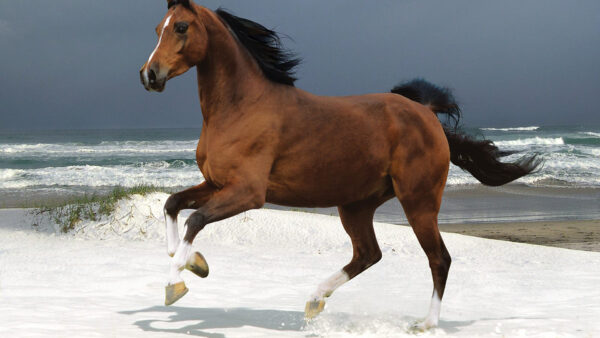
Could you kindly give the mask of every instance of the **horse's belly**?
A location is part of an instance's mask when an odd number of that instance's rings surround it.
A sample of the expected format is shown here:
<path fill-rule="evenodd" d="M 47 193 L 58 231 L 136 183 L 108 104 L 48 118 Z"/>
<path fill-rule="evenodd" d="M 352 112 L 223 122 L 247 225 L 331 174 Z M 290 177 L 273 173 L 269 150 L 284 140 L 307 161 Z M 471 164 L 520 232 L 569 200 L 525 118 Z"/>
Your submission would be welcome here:
<path fill-rule="evenodd" d="M 375 195 L 385 195 L 391 188 L 391 182 L 383 165 L 366 165 L 358 163 L 331 162 L 326 165 L 318 161 L 312 163 L 308 160 L 303 167 L 300 162 L 286 166 L 278 166 L 271 174 L 267 191 L 267 202 L 282 205 L 302 207 L 325 207 L 342 205 L 369 198 Z"/>
<path fill-rule="evenodd" d="M 382 197 L 388 195 L 392 188 L 388 179 L 381 179 L 366 190 L 353 189 L 348 187 L 341 187 L 337 189 L 333 186 L 323 186 L 311 188 L 307 187 L 300 189 L 285 189 L 269 187 L 266 200 L 268 203 L 296 207 L 328 207 L 344 205 L 354 202 L 368 199 L 374 196 Z"/>

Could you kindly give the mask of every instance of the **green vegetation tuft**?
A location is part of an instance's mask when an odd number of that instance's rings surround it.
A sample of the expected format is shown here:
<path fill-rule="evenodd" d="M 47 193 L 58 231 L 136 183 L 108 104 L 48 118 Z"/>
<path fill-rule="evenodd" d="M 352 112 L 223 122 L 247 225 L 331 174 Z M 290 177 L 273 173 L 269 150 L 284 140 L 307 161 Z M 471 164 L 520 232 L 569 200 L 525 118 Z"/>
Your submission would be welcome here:
<path fill-rule="evenodd" d="M 117 202 L 132 195 L 146 195 L 155 192 L 167 192 L 166 188 L 157 187 L 152 185 L 140 185 L 129 188 L 119 187 L 114 188 L 111 192 L 105 195 L 86 195 L 69 199 L 59 205 L 50 207 L 48 206 L 40 206 L 35 212 L 38 214 L 48 213 L 53 221 L 60 226 L 61 231 L 65 233 L 75 228 L 76 224 L 84 220 L 88 220 L 95 221 L 101 218 L 102 216 L 111 214 L 115 209 Z"/>

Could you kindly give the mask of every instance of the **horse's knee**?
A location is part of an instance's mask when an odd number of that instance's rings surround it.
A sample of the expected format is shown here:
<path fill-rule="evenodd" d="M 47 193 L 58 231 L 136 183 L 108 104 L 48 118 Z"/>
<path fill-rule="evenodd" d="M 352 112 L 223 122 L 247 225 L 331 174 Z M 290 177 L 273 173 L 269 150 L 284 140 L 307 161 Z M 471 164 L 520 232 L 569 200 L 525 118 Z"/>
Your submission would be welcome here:
<path fill-rule="evenodd" d="M 181 199 L 180 197 L 177 193 L 175 194 L 170 195 L 166 202 L 165 201 L 164 209 L 167 214 L 173 218 L 176 218 L 179 211 L 180 211 L 179 206 Z"/>

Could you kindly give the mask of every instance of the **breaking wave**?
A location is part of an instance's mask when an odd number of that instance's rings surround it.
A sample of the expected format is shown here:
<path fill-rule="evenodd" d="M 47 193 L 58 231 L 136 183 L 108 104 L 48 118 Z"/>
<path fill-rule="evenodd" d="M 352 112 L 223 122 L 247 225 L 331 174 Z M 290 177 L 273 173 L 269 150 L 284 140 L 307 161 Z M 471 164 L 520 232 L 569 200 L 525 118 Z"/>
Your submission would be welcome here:
<path fill-rule="evenodd" d="M 492 131 L 534 131 L 539 129 L 541 127 L 537 126 L 531 126 L 527 127 L 521 127 L 501 128 L 480 128 L 481 130 Z"/>
<path fill-rule="evenodd" d="M 187 164 L 182 161 L 169 162 L 165 161 L 146 162 L 128 165 L 108 166 L 84 165 L 61 167 L 53 167 L 30 169 L 0 169 L 0 189 L 16 189 L 32 187 L 50 187 L 54 186 L 81 187 L 121 186 L 130 187 L 143 184 L 162 186 L 188 186 L 195 185 L 202 181 L 203 177 L 196 166 Z"/>
<path fill-rule="evenodd" d="M 501 146 L 508 147 L 513 147 L 535 145 L 563 145 L 566 143 L 562 137 L 553 138 L 533 137 L 534 138 L 529 138 L 513 140 L 499 141 L 494 142 L 496 146 L 503 147 Z"/>
<path fill-rule="evenodd" d="M 192 153 L 196 150 L 197 140 L 185 141 L 180 141 L 167 140 L 163 141 L 104 141 L 98 144 L 70 143 L 57 143 L 53 144 L 49 143 L 25 144 L 0 144 L 0 156 L 32 156 L 36 155 L 53 156 L 64 156 L 89 154 L 99 156 L 106 155 L 115 156 L 113 155 L 124 156 L 135 154 L 153 154 L 176 153 Z"/>

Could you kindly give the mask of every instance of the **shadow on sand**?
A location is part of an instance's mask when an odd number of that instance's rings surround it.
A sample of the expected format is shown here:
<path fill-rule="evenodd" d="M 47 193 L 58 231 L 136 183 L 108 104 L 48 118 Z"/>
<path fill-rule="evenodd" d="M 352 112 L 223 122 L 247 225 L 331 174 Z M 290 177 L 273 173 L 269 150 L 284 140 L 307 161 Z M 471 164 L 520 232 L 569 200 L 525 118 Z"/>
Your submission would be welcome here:
<path fill-rule="evenodd" d="M 180 333 L 197 336 L 216 338 L 225 337 L 225 334 L 205 332 L 205 330 L 210 330 L 222 328 L 236 328 L 247 326 L 277 331 L 301 331 L 305 324 L 303 312 L 293 311 L 267 310 L 260 310 L 245 308 L 196 308 L 155 306 L 146 309 L 118 312 L 122 314 L 130 315 L 142 313 L 171 313 L 167 320 L 157 319 L 139 320 L 133 323 L 144 331 L 174 333 Z M 179 326 L 173 324 L 177 323 L 184 324 Z"/>
<path fill-rule="evenodd" d="M 315 332 L 324 332 L 334 328 L 336 332 L 377 332 L 376 326 L 388 323 L 393 326 L 398 325 L 399 334 L 422 334 L 422 332 L 412 330 L 410 324 L 418 322 L 416 318 L 408 317 L 399 318 L 395 316 L 359 316 L 342 313 L 324 315 L 314 322 L 306 323 L 304 319 L 304 313 L 297 311 L 261 310 L 246 308 L 197 308 L 155 306 L 144 309 L 118 312 L 122 314 L 129 315 L 148 313 L 163 314 L 169 314 L 168 318 L 139 320 L 132 323 L 144 331 L 171 333 L 178 333 L 202 337 L 219 338 L 227 337 L 224 333 L 205 332 L 221 329 L 239 328 L 245 326 L 274 331 L 303 332 L 305 336 L 315 336 Z M 439 329 L 443 330 L 446 334 L 454 334 L 460 331 L 460 328 L 472 325 L 475 321 L 440 321 Z M 271 335 L 276 336 L 276 332 L 270 332 Z"/>

